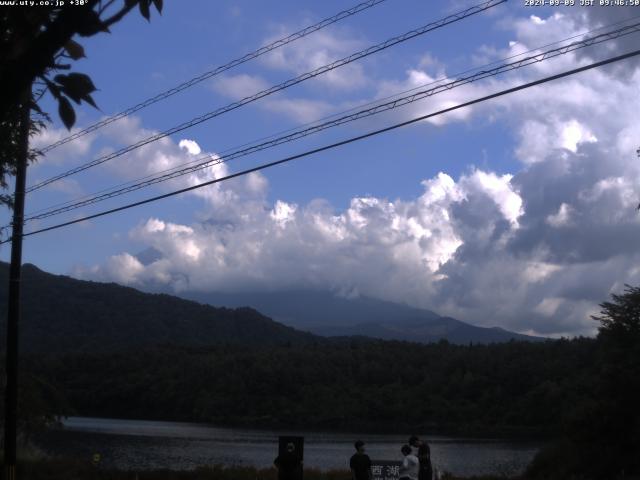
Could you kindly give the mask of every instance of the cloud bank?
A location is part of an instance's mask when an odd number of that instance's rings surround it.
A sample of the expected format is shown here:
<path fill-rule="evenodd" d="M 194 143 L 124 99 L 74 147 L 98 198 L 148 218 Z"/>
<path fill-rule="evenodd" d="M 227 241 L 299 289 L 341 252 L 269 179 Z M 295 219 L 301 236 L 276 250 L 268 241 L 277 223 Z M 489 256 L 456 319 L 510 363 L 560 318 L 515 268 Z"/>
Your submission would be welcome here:
<path fill-rule="evenodd" d="M 640 144 L 640 97 L 628 87 L 640 84 L 640 68 L 598 70 L 434 120 L 430 128 L 467 122 L 499 120 L 508 124 L 516 141 L 513 171 L 507 175 L 471 166 L 456 178 L 444 172 L 421 181 L 422 191 L 416 198 L 405 200 L 356 196 L 342 212 L 322 198 L 301 206 L 281 199 L 271 203 L 267 200 L 268 179 L 259 174 L 193 192 L 203 201 L 198 221 L 175 224 L 160 218 L 145 218 L 129 235 L 142 249 L 151 248 L 159 254 L 144 264 L 131 252 L 123 252 L 93 266 L 77 266 L 75 276 L 114 281 L 135 286 L 161 285 L 175 290 L 270 290 L 309 287 L 366 295 L 428 308 L 472 323 L 546 335 L 592 334 L 596 325 L 588 316 L 598 311 L 598 304 L 627 283 L 640 284 L 640 216 L 636 208 L 640 197 L 640 165 L 635 152 Z M 603 21 L 604 12 L 576 17 L 558 14 L 548 18 L 529 17 L 510 23 L 514 39 L 505 49 L 485 46 L 476 51 L 477 58 L 505 57 L 532 47 L 544 32 L 562 32 L 562 37 Z M 458 89 L 398 113 L 406 118 L 560 70 L 591 62 L 586 52 L 580 52 L 508 77 Z M 185 139 L 177 145 L 165 138 L 139 155 L 141 173 L 187 161 L 201 153 L 197 142 Z M 404 80 L 379 79 L 377 88 L 379 95 L 422 84 L 446 74 L 442 65 L 430 58 L 408 71 Z M 306 69 L 315 58 L 303 46 L 301 53 L 285 51 L 267 61 L 275 68 Z M 227 174 L 227 166 L 223 164 L 174 182 L 190 184 Z M 255 78 L 248 77 L 234 85 L 243 92 L 260 87 Z M 338 78 L 328 79 L 337 88 L 348 88 Z M 469 158 L 467 165 L 480 164 L 480 159 Z M 323 48 L 337 48 L 327 40 Z"/>

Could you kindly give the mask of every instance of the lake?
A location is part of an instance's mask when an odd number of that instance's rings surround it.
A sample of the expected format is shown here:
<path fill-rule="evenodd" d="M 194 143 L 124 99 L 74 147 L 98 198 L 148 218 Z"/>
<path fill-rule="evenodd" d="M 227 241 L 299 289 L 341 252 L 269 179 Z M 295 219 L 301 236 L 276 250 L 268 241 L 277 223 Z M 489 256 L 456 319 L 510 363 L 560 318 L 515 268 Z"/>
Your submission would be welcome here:
<path fill-rule="evenodd" d="M 41 447 L 49 453 L 90 459 L 94 453 L 101 453 L 103 465 L 124 469 L 145 469 L 168 468 L 178 470 L 193 469 L 200 465 L 219 464 L 243 466 L 270 467 L 276 455 L 278 435 L 301 435 L 305 437 L 304 466 L 322 469 L 348 469 L 348 461 L 354 451 L 353 442 L 357 439 L 365 440 L 368 456 L 378 460 L 397 460 L 401 459 L 400 448 L 407 440 L 408 435 L 383 435 L 261 430 L 234 428 L 220 428 L 204 424 L 77 417 L 70 417 L 64 421 L 64 429 L 52 431 L 41 439 Z M 486 474 L 513 475 L 521 473 L 541 445 L 537 442 L 491 439 L 474 439 L 438 436 L 425 436 L 431 447 L 434 466 L 441 470 L 464 476 Z"/>

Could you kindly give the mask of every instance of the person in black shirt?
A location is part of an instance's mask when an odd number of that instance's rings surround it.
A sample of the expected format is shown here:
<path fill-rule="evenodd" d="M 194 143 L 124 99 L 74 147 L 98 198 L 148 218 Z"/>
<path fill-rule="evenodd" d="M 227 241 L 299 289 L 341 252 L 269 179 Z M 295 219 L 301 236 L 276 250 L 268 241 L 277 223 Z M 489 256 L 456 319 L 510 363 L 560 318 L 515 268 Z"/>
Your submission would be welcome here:
<path fill-rule="evenodd" d="M 429 445 L 425 442 L 421 440 L 416 436 L 411 436 L 409 439 L 409 445 L 417 450 L 416 454 L 419 460 L 419 480 L 432 480 L 433 472 Z"/>
<path fill-rule="evenodd" d="M 302 477 L 302 466 L 300 457 L 295 450 L 295 445 L 292 443 L 287 443 L 286 450 L 282 455 L 278 455 L 274 461 L 274 465 L 278 468 L 278 480 L 300 480 Z"/>
<path fill-rule="evenodd" d="M 350 458 L 350 469 L 352 473 L 352 480 L 372 480 L 371 461 L 369 456 L 364 453 L 364 442 L 359 440 L 354 443 L 354 446 L 357 452 Z"/>

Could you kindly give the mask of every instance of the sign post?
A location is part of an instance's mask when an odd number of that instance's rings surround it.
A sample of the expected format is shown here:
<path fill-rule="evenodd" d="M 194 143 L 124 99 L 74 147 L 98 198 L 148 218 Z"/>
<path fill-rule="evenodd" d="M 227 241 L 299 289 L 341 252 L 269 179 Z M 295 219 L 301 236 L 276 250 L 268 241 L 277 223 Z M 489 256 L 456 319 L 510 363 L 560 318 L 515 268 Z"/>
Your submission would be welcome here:
<path fill-rule="evenodd" d="M 280 436 L 279 440 L 278 457 L 280 465 L 278 467 L 280 472 L 279 477 L 282 480 L 303 480 L 304 437 L 300 436 Z"/>

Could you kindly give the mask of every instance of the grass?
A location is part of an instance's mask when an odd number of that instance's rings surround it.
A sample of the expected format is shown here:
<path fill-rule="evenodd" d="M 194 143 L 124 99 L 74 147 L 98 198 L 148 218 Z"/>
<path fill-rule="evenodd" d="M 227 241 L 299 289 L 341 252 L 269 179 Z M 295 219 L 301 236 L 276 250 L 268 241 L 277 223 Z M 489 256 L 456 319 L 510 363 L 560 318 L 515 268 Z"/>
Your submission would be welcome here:
<path fill-rule="evenodd" d="M 218 465 L 203 467 L 190 471 L 157 470 L 129 471 L 101 468 L 85 461 L 57 458 L 25 460 L 18 464 L 18 478 L 32 480 L 277 480 L 277 473 L 274 468 L 264 469 L 258 469 L 250 467 L 226 467 Z M 304 480 L 351 480 L 350 471 L 344 470 L 333 470 L 323 471 L 316 469 L 304 469 Z M 468 478 L 464 480 L 505 480 L 507 477 L 489 476 Z M 446 473 L 441 480 L 462 480 L 464 479 Z"/>

